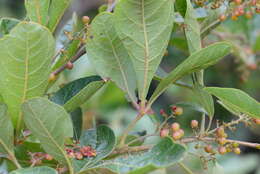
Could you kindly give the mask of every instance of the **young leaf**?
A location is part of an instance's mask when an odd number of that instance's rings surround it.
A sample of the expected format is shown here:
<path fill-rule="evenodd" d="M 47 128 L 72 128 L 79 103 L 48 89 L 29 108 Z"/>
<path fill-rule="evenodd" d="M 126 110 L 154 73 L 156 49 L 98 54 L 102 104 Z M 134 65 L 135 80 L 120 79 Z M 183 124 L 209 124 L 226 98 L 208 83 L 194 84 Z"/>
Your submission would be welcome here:
<path fill-rule="evenodd" d="M 7 34 L 9 34 L 12 28 L 16 26 L 19 22 L 19 20 L 12 18 L 1 18 L 0 21 L 0 38 Z"/>
<path fill-rule="evenodd" d="M 209 87 L 208 87 L 203 89 L 207 90 L 206 91 L 220 99 L 227 107 L 231 107 L 231 110 L 238 112 L 243 113 L 251 117 L 256 118 L 260 118 L 260 103 L 254 99 L 244 92 L 238 89 L 230 88 Z"/>
<path fill-rule="evenodd" d="M 52 0 L 51 3 L 49 10 L 49 21 L 48 28 L 53 32 L 54 32 L 57 26 L 65 12 L 65 11 L 69 6 L 72 0 Z"/>
<path fill-rule="evenodd" d="M 142 153 L 138 153 L 131 155 L 120 156 L 114 159 L 104 161 L 99 164 L 95 166 L 92 167 L 95 168 L 105 168 L 109 169 L 114 172 L 118 173 L 145 174 L 155 169 L 167 167 L 181 161 L 184 156 L 186 151 L 185 147 L 179 144 L 175 144 L 171 139 L 167 137 L 162 140 L 150 150 L 147 152 Z"/>
<path fill-rule="evenodd" d="M 63 106 L 68 112 L 71 112 L 84 103 L 92 96 L 104 85 L 104 81 L 98 76 L 91 76 L 89 77 L 82 78 L 71 82 L 66 85 L 58 91 L 55 93 L 53 95 L 50 99 L 53 102 Z"/>
<path fill-rule="evenodd" d="M 98 74 L 104 78 L 110 78 L 123 90 L 127 93 L 132 102 L 136 102 L 135 90 L 136 88 L 136 78 L 134 69 L 128 54 L 117 34 L 114 27 L 113 15 L 109 13 L 102 13 L 96 17 L 91 24 L 91 28 L 87 42 L 88 43 L 86 48 L 88 53 L 89 58 L 92 63 L 95 67 Z"/>
<path fill-rule="evenodd" d="M 49 13 L 50 0 L 25 0 L 25 6 L 27 13 L 27 17 L 32 21 L 36 22 L 45 26 L 48 24 L 49 16 L 48 11 Z"/>
<path fill-rule="evenodd" d="M 97 154 L 98 155 L 90 159 L 88 158 L 84 158 L 84 160 L 74 160 L 73 162 L 75 170 L 78 171 L 82 172 L 87 170 L 97 163 L 98 162 L 108 156 L 113 150 L 116 144 L 116 138 L 113 131 L 109 127 L 105 126 L 99 126 L 96 130 L 94 129 L 88 130 L 83 133 L 80 139 L 80 142 L 81 146 L 90 146 L 94 149 L 96 150 Z"/>
<path fill-rule="evenodd" d="M 40 166 L 42 167 L 35 167 L 29 168 L 19 169 L 11 172 L 10 174 L 58 174 L 58 172 L 52 168 L 44 166 Z"/>
<path fill-rule="evenodd" d="M 125 0 L 119 2 L 116 7 L 115 12 L 115 26 L 120 38 L 128 52 L 133 63 L 137 78 L 137 82 L 139 97 L 144 104 L 145 100 L 149 87 L 151 81 L 157 69 L 166 50 L 172 29 L 173 25 L 174 15 L 174 2 L 171 0 Z"/>
<path fill-rule="evenodd" d="M 208 92 L 204 91 L 202 86 L 198 84 L 195 84 L 193 88 L 193 92 L 195 95 L 195 97 L 198 102 L 201 106 L 202 107 L 204 108 L 207 113 L 207 114 L 209 117 L 213 117 L 214 115 L 214 103 L 213 98 Z"/>
<path fill-rule="evenodd" d="M 71 120 L 69 114 L 60 106 L 51 102 L 47 99 L 43 98 L 35 98 L 25 102 L 22 106 L 24 117 L 24 121 L 26 125 L 38 139 L 39 139 L 44 150 L 51 155 L 57 160 L 63 164 L 71 165 L 69 158 L 68 158 L 64 149 L 64 144 L 65 138 L 73 135 L 73 130 Z"/>
<path fill-rule="evenodd" d="M 13 122 L 17 129 L 21 129 L 22 116 L 20 106 L 24 101 L 33 97 L 42 96 L 48 83 L 48 79 L 50 72 L 51 64 L 51 60 L 54 54 L 54 40 L 51 33 L 45 28 L 38 24 L 30 22 L 22 22 L 13 29 L 9 35 L 7 35 L 0 40 L 0 90 L 5 102 L 8 106 Z"/>
<path fill-rule="evenodd" d="M 229 43 L 225 42 L 219 42 L 201 50 L 196 52 L 190 56 L 183 62 L 178 66 L 165 78 L 161 81 L 153 94 L 150 99 L 149 104 L 151 105 L 156 99 L 160 95 L 173 83 L 185 75 L 207 68 L 209 66 L 213 65 L 219 60 L 228 54 L 231 50 L 231 46 Z"/>
<path fill-rule="evenodd" d="M 12 124 L 10 119 L 7 114 L 7 106 L 4 104 L 0 104 L 0 139 L 0 153 L 7 154 L 13 154 L 13 147 L 14 149 L 13 142 L 13 136 L 14 132 Z"/>

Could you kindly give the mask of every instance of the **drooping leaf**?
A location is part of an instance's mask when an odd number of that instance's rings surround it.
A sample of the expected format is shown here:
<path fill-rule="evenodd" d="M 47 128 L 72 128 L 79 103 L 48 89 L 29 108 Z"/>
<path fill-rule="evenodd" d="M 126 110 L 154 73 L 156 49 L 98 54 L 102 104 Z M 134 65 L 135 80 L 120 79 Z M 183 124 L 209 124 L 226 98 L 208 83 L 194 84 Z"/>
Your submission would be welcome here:
<path fill-rule="evenodd" d="M 50 68 L 51 60 L 54 54 L 54 40 L 51 33 L 45 28 L 38 24 L 29 22 L 22 22 L 13 29 L 9 35 L 7 35 L 0 40 L 0 90 L 5 102 L 8 106 L 14 125 L 19 129 L 21 128 L 22 116 L 20 106 L 24 101 L 33 97 L 42 96 L 48 83 L 48 77 L 50 73 Z"/>
<path fill-rule="evenodd" d="M 54 32 L 59 22 L 64 14 L 66 10 L 69 6 L 72 0 L 52 0 L 51 3 L 49 10 L 49 21 L 48 28 L 53 32 Z"/>
<path fill-rule="evenodd" d="M 64 149 L 64 142 L 66 137 L 72 137 L 73 133 L 72 123 L 69 114 L 60 106 L 51 102 L 47 99 L 43 98 L 35 98 L 25 102 L 22 106 L 24 116 L 24 120 L 27 127 L 31 130 L 33 135 L 34 135 L 39 139 L 44 150 L 51 155 L 60 162 L 69 166 L 71 165 L 69 160 Z"/>
<path fill-rule="evenodd" d="M 13 147 L 14 149 L 13 140 L 13 136 L 14 132 L 12 124 L 10 119 L 7 114 L 7 107 L 6 105 L 1 103 L 0 106 L 0 141 L 0 153 L 7 154 L 13 154 Z"/>
<path fill-rule="evenodd" d="M 174 2 L 171 0 L 125 0 L 119 2 L 116 7 L 115 12 L 115 27 L 119 35 L 119 36 L 128 52 L 133 63 L 137 78 L 137 82 L 139 97 L 142 101 L 145 101 L 149 86 L 154 74 L 157 69 L 166 50 L 172 29 L 173 25 L 174 15 Z"/>
<path fill-rule="evenodd" d="M 70 113 L 71 119 L 73 124 L 74 136 L 73 134 L 74 139 L 78 140 L 80 136 L 82 131 L 83 119 L 83 114 L 81 108 L 76 108 L 75 110 Z"/>
<path fill-rule="evenodd" d="M 106 126 L 100 126 L 95 130 L 96 129 L 87 130 L 83 133 L 80 139 L 80 142 L 81 146 L 90 146 L 94 149 L 95 149 L 97 154 L 95 157 L 89 158 L 85 158 L 82 160 L 74 160 L 73 162 L 75 170 L 81 172 L 86 171 L 98 162 L 108 156 L 113 150 L 116 144 L 116 138 L 114 134 L 113 130 Z"/>
<path fill-rule="evenodd" d="M 68 112 L 71 112 L 84 103 L 92 96 L 104 85 L 104 81 L 98 76 L 92 76 L 83 78 L 70 82 L 58 91 L 55 93 L 53 95 L 50 99 L 52 101 L 58 104 L 63 106 Z"/>
<path fill-rule="evenodd" d="M 209 66 L 213 65 L 219 60 L 231 52 L 231 46 L 229 43 L 225 42 L 219 42 L 201 50 L 196 52 L 190 56 L 173 70 L 174 71 L 170 72 L 168 76 L 161 81 L 150 99 L 149 103 L 152 104 L 160 94 L 162 94 L 172 83 L 177 81 L 179 79 L 185 75 L 207 68 Z"/>
<path fill-rule="evenodd" d="M 11 172 L 10 174 L 58 174 L 58 172 L 52 168 L 44 166 L 40 166 L 42 167 L 35 167 L 29 168 L 19 169 Z"/>
<path fill-rule="evenodd" d="M 202 108 L 204 108 L 207 113 L 207 114 L 209 117 L 213 117 L 214 115 L 214 103 L 213 98 L 209 93 L 205 91 L 201 85 L 197 84 L 195 84 L 193 88 L 193 92 L 195 96 L 196 99 Z"/>
<path fill-rule="evenodd" d="M 25 0 L 25 6 L 27 13 L 27 17 L 32 21 L 36 22 L 45 26 L 48 24 L 49 16 L 48 11 L 49 13 L 50 0 Z"/>
<path fill-rule="evenodd" d="M 194 9 L 190 1 L 191 0 L 186 0 L 186 4 L 187 6 L 185 16 L 184 18 L 185 32 L 186 37 L 189 49 L 189 52 L 192 53 L 201 49 L 201 43 L 200 30 L 200 26 L 196 17 L 196 14 Z"/>
<path fill-rule="evenodd" d="M 105 78 L 109 78 L 117 84 L 120 88 L 126 92 L 131 100 L 132 101 L 136 102 L 135 90 L 136 88 L 136 77 L 134 69 L 127 51 L 122 43 L 115 30 L 114 26 L 113 15 L 109 13 L 102 13 L 96 17 L 91 24 L 91 28 L 87 42 L 88 43 L 86 48 L 88 53 L 89 58 L 94 66 L 99 75 Z"/>
<path fill-rule="evenodd" d="M 225 104 L 233 110 L 237 112 L 243 113 L 251 117 L 256 118 L 260 118 L 260 103 L 250 96 L 244 92 L 238 89 L 230 88 L 209 87 L 208 87 L 203 89 L 207 90 L 206 91 L 220 99 Z"/>
<path fill-rule="evenodd" d="M 186 149 L 182 145 L 178 144 L 176 144 L 169 138 L 165 138 L 162 140 L 150 150 L 146 152 L 133 154 L 134 155 L 129 155 L 129 154 L 122 156 L 120 156 L 114 159 L 103 161 L 98 165 L 95 166 L 95 168 L 105 168 L 109 169 L 114 172 L 118 173 L 131 174 L 146 174 L 149 172 L 159 168 L 164 168 L 177 163 L 177 162 L 181 161 L 185 154 Z"/>
<path fill-rule="evenodd" d="M 19 22 L 19 20 L 12 18 L 1 18 L 0 21 L 0 38 L 7 34 L 9 34 L 12 28 L 16 26 Z"/>

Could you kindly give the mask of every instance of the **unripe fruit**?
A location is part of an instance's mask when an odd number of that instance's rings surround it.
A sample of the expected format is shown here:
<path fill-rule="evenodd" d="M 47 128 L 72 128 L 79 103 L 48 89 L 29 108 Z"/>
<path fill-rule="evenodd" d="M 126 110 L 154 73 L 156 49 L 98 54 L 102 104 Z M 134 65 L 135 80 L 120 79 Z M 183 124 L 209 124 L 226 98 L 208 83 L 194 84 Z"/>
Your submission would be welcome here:
<path fill-rule="evenodd" d="M 223 14 L 219 16 L 219 20 L 222 22 L 226 20 L 227 16 L 224 14 Z"/>
<path fill-rule="evenodd" d="M 180 127 L 179 123 L 176 123 L 176 122 L 172 124 L 171 127 L 172 131 L 175 132 L 179 130 L 180 128 Z"/>
<path fill-rule="evenodd" d="M 257 123 L 255 124 L 260 125 L 260 119 L 253 119 L 254 123 Z"/>
<path fill-rule="evenodd" d="M 87 16 L 83 16 L 82 18 L 82 22 L 85 24 L 88 24 L 90 20 L 91 19 Z"/>
<path fill-rule="evenodd" d="M 218 144 L 223 145 L 225 145 L 227 143 L 226 138 L 222 137 L 217 139 Z"/>
<path fill-rule="evenodd" d="M 214 152 L 213 151 L 213 149 L 211 145 L 208 145 L 204 147 L 205 152 L 210 153 Z"/>
<path fill-rule="evenodd" d="M 53 157 L 51 155 L 47 154 L 45 155 L 45 159 L 49 161 L 53 160 Z"/>
<path fill-rule="evenodd" d="M 191 128 L 193 129 L 198 128 L 199 123 L 198 122 L 197 120 L 192 120 L 191 123 Z"/>
<path fill-rule="evenodd" d="M 57 77 L 56 76 L 54 73 L 51 73 L 48 80 L 50 82 L 55 81 Z"/>
<path fill-rule="evenodd" d="M 82 153 L 78 152 L 75 153 L 75 158 L 78 160 L 82 160 L 83 158 L 83 157 Z"/>
<path fill-rule="evenodd" d="M 233 149 L 233 152 L 238 155 L 242 152 L 241 151 L 239 147 L 237 147 Z"/>
<path fill-rule="evenodd" d="M 162 110 L 161 108 L 160 113 L 162 116 L 166 116 L 167 115 L 163 109 Z"/>
<path fill-rule="evenodd" d="M 163 129 L 160 131 L 160 137 L 164 137 L 168 136 L 169 132 L 169 129 L 165 129 L 167 128 Z"/>
<path fill-rule="evenodd" d="M 72 62 L 70 61 L 66 64 L 66 68 L 70 70 L 73 69 L 73 65 L 74 66 Z"/>
<path fill-rule="evenodd" d="M 219 154 L 223 155 L 227 153 L 227 151 L 225 147 L 221 146 L 218 148 L 218 150 Z"/>
<path fill-rule="evenodd" d="M 218 138 L 223 137 L 224 137 L 225 133 L 225 131 L 223 127 L 219 127 L 218 129 L 217 127 L 216 133 L 217 137 L 220 137 Z"/>
<path fill-rule="evenodd" d="M 183 114 L 183 109 L 181 107 L 177 107 L 173 110 L 174 114 L 174 115 L 178 116 Z"/>
<path fill-rule="evenodd" d="M 75 153 L 73 152 L 69 152 L 68 155 L 69 158 L 75 158 Z"/>
<path fill-rule="evenodd" d="M 177 132 L 180 132 L 182 138 L 184 135 L 185 134 L 183 129 L 181 129 Z"/>
<path fill-rule="evenodd" d="M 175 131 L 172 135 L 172 137 L 174 140 L 178 140 L 181 139 L 182 135 L 182 133 L 178 131 L 176 133 Z"/>
<path fill-rule="evenodd" d="M 232 147 L 237 148 L 235 147 L 239 147 L 239 144 L 237 143 L 232 143 Z"/>
<path fill-rule="evenodd" d="M 237 16 L 233 14 L 231 17 L 231 19 L 235 21 L 239 19 L 238 18 Z"/>

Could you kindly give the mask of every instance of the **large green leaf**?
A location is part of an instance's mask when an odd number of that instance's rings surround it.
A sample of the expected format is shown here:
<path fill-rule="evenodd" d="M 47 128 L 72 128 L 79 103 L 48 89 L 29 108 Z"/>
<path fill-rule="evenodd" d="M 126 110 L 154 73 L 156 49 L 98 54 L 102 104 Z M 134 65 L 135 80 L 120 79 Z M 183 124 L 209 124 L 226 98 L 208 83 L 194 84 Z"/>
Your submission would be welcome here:
<path fill-rule="evenodd" d="M 195 95 L 195 97 L 198 102 L 202 108 L 204 108 L 207 113 L 208 116 L 213 117 L 214 115 L 214 103 L 213 98 L 209 93 L 205 91 L 201 85 L 197 84 L 195 84 L 193 88 L 193 92 Z"/>
<path fill-rule="evenodd" d="M 69 160 L 64 149 L 64 142 L 66 137 L 72 137 L 73 133 L 72 123 L 69 114 L 60 106 L 51 102 L 47 99 L 43 98 L 35 98 L 25 102 L 22 106 L 24 117 L 25 124 L 40 141 L 42 146 L 46 152 L 53 156 L 58 161 L 69 166 L 71 165 Z"/>
<path fill-rule="evenodd" d="M 36 22 L 45 26 L 48 24 L 49 16 L 48 11 L 49 13 L 50 0 L 25 0 L 25 6 L 27 13 L 27 17 L 32 21 Z"/>
<path fill-rule="evenodd" d="M 122 174 L 146 174 L 151 171 L 160 168 L 164 168 L 169 166 L 175 164 L 183 159 L 186 150 L 183 146 L 179 144 L 175 144 L 171 139 L 167 137 L 162 140 L 150 150 L 146 152 L 133 154 L 134 155 L 125 155 L 117 157 L 117 158 L 101 162 L 99 165 L 95 166 L 97 168 L 105 168 L 109 169 L 114 172 Z"/>
<path fill-rule="evenodd" d="M 121 0 L 117 5 L 115 11 L 115 26 L 121 40 L 122 40 L 125 47 L 127 49 L 133 64 L 136 74 L 139 97 L 144 103 L 149 87 L 151 81 L 157 69 L 166 50 L 172 29 L 173 25 L 174 15 L 174 2 L 171 0 Z"/>
<path fill-rule="evenodd" d="M 99 126 L 96 130 L 92 129 L 85 131 L 82 135 L 80 139 L 80 142 L 81 146 L 90 146 L 97 151 L 97 156 L 92 158 L 86 158 L 83 160 L 74 160 L 73 164 L 76 171 L 78 171 L 82 172 L 86 171 L 93 166 L 99 161 L 103 159 L 109 155 L 113 150 L 116 144 L 116 138 L 113 131 L 109 127 L 105 126 Z"/>
<path fill-rule="evenodd" d="M 72 0 L 52 0 L 51 3 L 49 10 L 49 21 L 48 28 L 53 32 L 54 32 L 57 26 L 60 21 L 66 10 L 69 6 Z"/>
<path fill-rule="evenodd" d="M 12 18 L 1 18 L 0 21 L 0 38 L 4 36 L 3 35 L 9 34 L 12 28 L 16 26 L 19 22 L 19 20 Z"/>
<path fill-rule="evenodd" d="M 191 0 L 186 0 L 186 4 L 187 6 L 185 15 L 184 19 L 185 29 L 185 34 L 187 41 L 190 53 L 192 53 L 201 49 L 201 43 L 200 30 L 200 26 L 198 22 L 196 17 L 196 13 L 190 1 Z"/>
<path fill-rule="evenodd" d="M 58 91 L 55 93 L 53 95 L 50 99 L 52 101 L 58 104 L 63 106 L 68 112 L 71 112 L 84 103 L 92 96 L 103 86 L 105 82 L 98 76 L 92 76 L 83 78 L 70 82 Z"/>
<path fill-rule="evenodd" d="M 219 42 L 201 50 L 194 53 L 190 56 L 178 66 L 171 72 L 170 72 L 168 76 L 161 81 L 152 96 L 149 102 L 150 105 L 155 101 L 157 97 L 165 91 L 172 83 L 177 81 L 179 79 L 185 75 L 207 68 L 209 66 L 213 65 L 218 61 L 225 56 L 230 53 L 231 49 L 231 45 L 229 43 L 225 42 Z"/>
<path fill-rule="evenodd" d="M 13 136 L 14 132 L 12 124 L 10 119 L 7 114 L 7 106 L 4 104 L 0 104 L 0 139 L 0 153 L 8 154 L 12 153 L 13 155 L 13 147 L 14 149 L 13 142 Z"/>
<path fill-rule="evenodd" d="M 208 87 L 203 89 L 207 90 L 206 91 L 220 99 L 227 107 L 231 107 L 231 110 L 237 111 L 238 112 L 243 113 L 251 117 L 258 118 L 260 118 L 260 103 L 254 99 L 244 92 L 238 89 L 230 88 L 209 87 Z"/>
<path fill-rule="evenodd" d="M 29 168 L 19 169 L 11 172 L 10 174 L 58 174 L 58 172 L 52 168 L 44 166 L 40 166 L 42 167 L 35 167 Z"/>
<path fill-rule="evenodd" d="M 20 106 L 25 100 L 30 98 L 43 95 L 48 82 L 48 78 L 50 73 L 51 64 L 51 60 L 54 54 L 54 40 L 51 33 L 45 28 L 38 24 L 30 22 L 21 22 L 12 30 L 10 34 L 0 39 L 0 91 L 9 109 L 14 124 L 19 130 L 22 120 L 22 116 Z"/>
<path fill-rule="evenodd" d="M 136 78 L 134 69 L 126 49 L 124 47 L 115 30 L 113 20 L 114 16 L 109 13 L 102 13 L 97 16 L 91 24 L 91 28 L 87 42 L 88 43 L 86 48 L 88 53 L 89 58 L 94 66 L 97 72 L 104 78 L 111 78 L 122 90 L 126 91 L 131 101 L 137 102 L 136 101 L 135 91 L 136 87 Z"/>

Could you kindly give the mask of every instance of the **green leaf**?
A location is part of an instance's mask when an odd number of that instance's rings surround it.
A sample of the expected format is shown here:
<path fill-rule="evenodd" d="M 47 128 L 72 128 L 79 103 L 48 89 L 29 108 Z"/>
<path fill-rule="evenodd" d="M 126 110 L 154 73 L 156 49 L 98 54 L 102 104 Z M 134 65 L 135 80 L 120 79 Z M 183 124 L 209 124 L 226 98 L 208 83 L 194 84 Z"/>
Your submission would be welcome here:
<path fill-rule="evenodd" d="M 55 170 L 49 167 L 43 166 L 39 167 L 35 167 L 29 168 L 19 169 L 11 172 L 10 174 L 57 174 L 59 173 Z"/>
<path fill-rule="evenodd" d="M 0 139 L 0 153 L 9 154 L 13 154 L 13 150 L 14 146 L 13 143 L 14 139 L 13 136 L 14 132 L 12 124 L 10 119 L 7 114 L 7 106 L 4 104 L 0 104 Z"/>
<path fill-rule="evenodd" d="M 181 161 L 184 156 L 186 151 L 185 147 L 179 144 L 175 144 L 169 137 L 163 139 L 156 145 L 150 150 L 146 152 L 133 154 L 134 155 L 127 155 L 121 156 L 111 160 L 107 160 L 94 167 L 99 168 L 105 168 L 109 169 L 114 172 L 118 173 L 131 174 L 146 174 L 151 171 L 160 168 L 164 168 L 175 164 L 180 161 Z"/>
<path fill-rule="evenodd" d="M 120 38 L 128 52 L 133 63 L 137 78 L 137 82 L 139 97 L 143 103 L 144 102 L 152 79 L 154 74 L 157 69 L 166 50 L 170 37 L 173 25 L 174 15 L 174 2 L 171 0 L 121 0 L 117 5 L 115 11 L 115 26 Z"/>
<path fill-rule="evenodd" d="M 156 99 L 160 95 L 174 82 L 175 82 L 179 79 L 185 75 L 204 69 L 210 66 L 215 64 L 215 63 L 225 56 L 230 53 L 231 49 L 231 45 L 229 43 L 225 42 L 218 42 L 220 43 L 213 44 L 209 46 L 208 47 L 194 53 L 190 56 L 173 70 L 174 71 L 170 72 L 168 76 L 161 81 L 153 94 L 150 99 L 149 104 L 151 105 Z"/>
<path fill-rule="evenodd" d="M 104 78 L 109 78 L 113 81 L 123 90 L 127 93 L 132 102 L 136 102 L 137 100 L 135 95 L 136 83 L 136 78 L 134 69 L 126 49 L 124 47 L 114 28 L 113 15 L 109 13 L 102 13 L 96 17 L 91 24 L 91 28 L 87 42 L 88 43 L 86 47 L 88 54 L 90 60 L 93 65 L 100 76 Z"/>
<path fill-rule="evenodd" d="M 52 0 L 49 10 L 49 21 L 48 28 L 53 32 L 54 32 L 57 26 L 60 21 L 66 10 L 69 6 L 72 0 Z"/>
<path fill-rule="evenodd" d="M 200 30 L 200 26 L 198 22 L 196 17 L 196 13 L 190 1 L 191 0 L 186 0 L 187 7 L 184 19 L 185 29 L 185 33 L 189 49 L 189 52 L 192 53 L 201 49 L 201 43 Z"/>
<path fill-rule="evenodd" d="M 80 136 L 82 131 L 83 119 L 83 114 L 81 108 L 76 108 L 75 110 L 70 113 L 71 119 L 73 124 L 74 136 L 73 134 L 74 139 L 78 140 Z"/>
<path fill-rule="evenodd" d="M 189 109 L 199 112 L 204 114 L 208 114 L 206 110 L 199 105 L 198 103 L 188 102 L 181 102 L 174 105 L 184 108 L 184 110 Z"/>
<path fill-rule="evenodd" d="M 220 99 L 221 101 L 233 110 L 237 112 L 243 113 L 251 117 L 256 118 L 260 118 L 260 103 L 254 99 L 244 92 L 238 89 L 230 88 L 209 87 L 208 87 L 203 89 L 207 90 L 206 91 Z"/>
<path fill-rule="evenodd" d="M 51 102 L 47 99 L 43 98 L 35 98 L 25 102 L 22 106 L 24 117 L 25 124 L 40 141 L 42 146 L 45 151 L 51 155 L 58 161 L 69 166 L 71 165 L 69 160 L 64 149 L 64 144 L 65 138 L 73 135 L 73 130 L 71 120 L 69 114 L 60 106 Z"/>
<path fill-rule="evenodd" d="M 73 162 L 75 170 L 78 171 L 82 172 L 86 171 L 98 162 L 106 157 L 113 151 L 116 144 L 116 138 L 114 132 L 109 127 L 105 126 L 99 126 L 96 130 L 94 129 L 86 130 L 82 135 L 80 139 L 80 142 L 81 146 L 90 146 L 97 151 L 97 156 L 92 158 L 84 158 L 84 160 L 74 160 Z"/>
<path fill-rule="evenodd" d="M 104 85 L 104 81 L 98 76 L 92 76 L 83 78 L 70 82 L 58 91 L 55 93 L 53 95 L 50 99 L 52 101 L 58 104 L 63 106 L 68 112 L 71 112 L 84 103 L 91 97 Z"/>
<path fill-rule="evenodd" d="M 27 13 L 27 17 L 32 21 L 36 22 L 45 26 L 48 24 L 49 16 L 48 11 L 49 13 L 50 0 L 25 0 L 25 6 Z"/>
<path fill-rule="evenodd" d="M 201 106 L 202 107 L 204 108 L 206 112 L 209 117 L 213 117 L 214 115 L 214 103 L 213 98 L 209 93 L 205 91 L 201 85 L 197 84 L 195 84 L 195 86 L 193 88 L 193 92 L 195 95 L 195 97 L 198 102 Z"/>
<path fill-rule="evenodd" d="M 175 7 L 176 11 L 180 13 L 182 17 L 186 17 L 185 16 L 187 9 L 187 4 L 186 0 L 176 0 L 175 3 Z"/>
<path fill-rule="evenodd" d="M 0 90 L 5 102 L 8 106 L 12 120 L 17 129 L 21 129 L 22 116 L 20 106 L 25 100 L 35 97 L 43 95 L 45 90 L 48 83 L 48 79 L 50 72 L 51 64 L 51 60 L 54 54 L 54 40 L 51 33 L 47 29 L 40 25 L 35 23 L 29 22 L 21 22 L 12 30 L 10 34 L 0 39 Z"/>
<path fill-rule="evenodd" d="M 7 34 L 9 34 L 12 28 L 16 26 L 19 22 L 19 20 L 12 18 L 1 18 L 0 21 L 0 38 Z"/>

